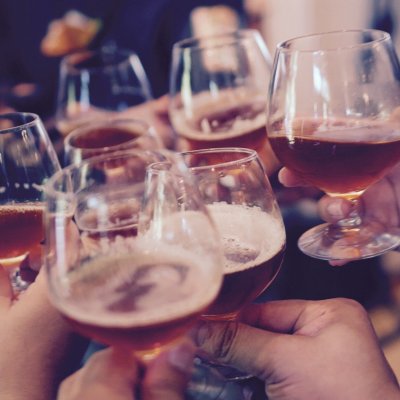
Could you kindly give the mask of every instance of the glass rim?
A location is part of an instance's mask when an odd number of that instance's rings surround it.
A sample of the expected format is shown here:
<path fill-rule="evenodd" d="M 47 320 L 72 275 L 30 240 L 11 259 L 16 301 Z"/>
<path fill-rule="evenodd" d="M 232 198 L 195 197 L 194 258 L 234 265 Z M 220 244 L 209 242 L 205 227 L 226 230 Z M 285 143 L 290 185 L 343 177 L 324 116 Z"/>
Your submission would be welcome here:
<path fill-rule="evenodd" d="M 302 35 L 285 40 L 277 44 L 276 48 L 278 52 L 285 53 L 310 53 L 333 52 L 340 50 L 351 50 L 362 47 L 368 47 L 375 44 L 391 40 L 391 36 L 389 33 L 382 30 L 370 28 L 366 28 L 364 29 L 351 29 L 335 30 L 331 31 L 314 33 Z M 310 48 L 290 48 L 289 46 L 293 43 L 308 39 L 338 35 L 355 34 L 368 34 L 367 33 L 379 35 L 364 43 L 350 43 L 346 45 L 342 45 L 337 47 L 329 47 L 325 48 L 308 46 Z"/>
<path fill-rule="evenodd" d="M 29 128 L 33 126 L 39 122 L 41 122 L 41 120 L 38 114 L 27 112 L 9 112 L 4 114 L 0 114 L 0 120 L 12 120 L 12 116 L 17 116 L 23 118 L 31 118 L 31 120 L 30 121 L 19 124 L 6 128 L 0 128 L 0 133 L 13 132 L 19 131 L 24 128 Z"/>
<path fill-rule="evenodd" d="M 239 163 L 247 162 L 258 158 L 258 154 L 255 150 L 247 148 L 237 147 L 223 147 L 219 148 L 214 148 L 191 150 L 187 151 L 183 151 L 179 153 L 182 157 L 185 163 L 185 157 L 189 155 L 204 154 L 230 153 L 234 153 L 238 154 L 241 153 L 245 155 L 241 158 L 230 161 L 219 162 L 203 166 L 192 167 L 187 165 L 187 169 L 194 171 L 199 171 L 208 169 L 214 167 L 214 168 L 219 167 L 230 167 L 235 165 Z"/>
<path fill-rule="evenodd" d="M 107 51 L 107 49 L 87 50 L 79 50 L 69 54 L 63 57 L 61 61 L 61 65 L 66 67 L 69 71 L 74 72 L 79 74 L 83 71 L 95 71 L 100 70 L 106 67 L 112 67 L 117 66 L 129 61 L 130 57 L 134 57 L 136 62 L 138 61 L 141 63 L 140 59 L 137 53 L 133 50 L 122 48 L 113 48 Z M 100 55 L 109 55 L 122 57 L 108 64 L 102 65 L 98 65 L 91 67 L 78 67 L 76 64 L 83 62 L 95 56 Z"/>
<path fill-rule="evenodd" d="M 86 152 L 97 151 L 100 149 L 107 149 L 118 148 L 118 147 L 131 144 L 133 142 L 143 135 L 153 132 L 152 126 L 147 123 L 146 121 L 134 118 L 122 118 L 116 117 L 118 118 L 100 119 L 102 120 L 90 121 L 85 123 L 72 130 L 64 139 L 64 146 L 69 146 L 75 149 L 80 149 Z M 116 127 L 121 123 L 133 124 L 144 128 L 141 134 L 125 142 L 110 146 L 98 147 L 86 147 L 84 148 L 78 147 L 72 142 L 76 137 L 81 135 L 88 131 L 91 127 L 95 128 L 100 127 L 114 127 L 114 122 Z"/>
<path fill-rule="evenodd" d="M 148 155 L 161 156 L 164 154 L 160 151 L 137 149 L 124 149 L 119 151 L 103 154 L 85 159 L 76 164 L 71 164 L 66 166 L 51 176 L 44 186 L 44 192 L 46 197 L 59 198 L 69 198 L 74 192 L 66 192 L 55 188 L 56 184 L 66 177 L 71 176 L 72 171 L 84 170 L 88 168 L 91 164 L 95 164 L 106 160 L 123 159 L 135 156 L 144 156 Z"/>
<path fill-rule="evenodd" d="M 245 39 L 249 39 L 261 37 L 260 33 L 256 29 L 246 28 L 241 29 L 230 30 L 216 34 L 204 35 L 198 35 L 178 41 L 173 46 L 173 51 L 182 51 L 187 49 L 198 50 L 215 47 L 219 47 L 227 45 L 231 45 L 235 43 L 239 40 Z M 231 41 L 221 44 L 222 43 L 215 44 L 215 42 L 212 46 L 208 46 L 208 43 L 216 39 L 222 39 L 224 38 L 231 38 Z"/>

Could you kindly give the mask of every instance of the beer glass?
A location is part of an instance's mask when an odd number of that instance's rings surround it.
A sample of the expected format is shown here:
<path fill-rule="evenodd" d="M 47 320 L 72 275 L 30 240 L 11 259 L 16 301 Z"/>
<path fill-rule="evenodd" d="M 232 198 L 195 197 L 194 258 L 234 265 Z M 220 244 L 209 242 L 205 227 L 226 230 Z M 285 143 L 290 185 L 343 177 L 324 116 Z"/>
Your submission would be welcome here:
<path fill-rule="evenodd" d="M 265 134 L 267 93 L 270 76 L 271 64 L 269 53 L 263 40 L 256 30 L 244 29 L 228 33 L 205 37 L 195 37 L 178 42 L 173 47 L 170 87 L 170 119 L 177 136 L 178 149 L 182 151 L 208 148 L 227 147 L 242 147 L 251 148 L 257 151 L 268 171 L 274 168 L 275 160 Z"/>
<path fill-rule="evenodd" d="M 56 119 L 57 131 L 64 137 L 74 129 L 84 123 L 106 117 L 110 118 L 114 117 L 116 112 L 135 106 L 152 99 L 151 90 L 147 77 L 140 60 L 136 53 L 111 46 L 107 46 L 97 51 L 84 51 L 73 53 L 64 57 L 61 62 L 57 100 Z"/>
<path fill-rule="evenodd" d="M 79 164 L 68 166 L 54 176 L 46 186 L 46 256 L 45 261 L 51 301 L 78 332 L 101 343 L 126 351 L 131 351 L 144 361 L 150 360 L 164 348 L 184 335 L 217 296 L 222 281 L 221 253 L 217 233 L 206 209 L 182 162 L 173 155 L 166 157 L 176 163 L 179 175 L 160 170 L 147 173 L 147 167 L 154 162 L 166 160 L 160 153 L 136 150 L 131 150 L 90 158 Z"/>
<path fill-rule="evenodd" d="M 286 236 L 281 214 L 267 176 L 256 151 L 243 148 L 213 148 L 215 149 L 196 150 L 182 153 L 183 159 L 196 179 L 197 186 L 218 230 L 222 241 L 224 274 L 222 287 L 215 302 L 203 313 L 202 319 L 218 321 L 237 321 L 243 307 L 255 300 L 272 283 L 280 268 L 283 258 L 286 242 Z M 232 380 L 248 378 L 248 374 L 236 370 L 227 366 L 218 366 L 219 371 L 228 379 Z M 216 363 L 210 363 L 216 367 Z"/>
<path fill-rule="evenodd" d="M 125 118 L 117 118 L 113 119 L 108 119 L 86 123 L 72 131 L 64 140 L 64 154 L 65 164 L 76 164 L 85 159 L 107 153 L 129 149 L 134 149 L 153 150 L 162 148 L 161 142 L 153 128 L 143 121 Z"/>
<path fill-rule="evenodd" d="M 399 245 L 399 231 L 388 227 L 378 221 L 363 219 L 359 211 L 358 200 L 368 187 L 379 180 L 395 165 L 400 161 L 400 122 L 399 118 L 400 92 L 400 68 L 390 35 L 381 31 L 368 29 L 322 33 L 287 40 L 278 46 L 274 62 L 273 73 L 269 94 L 269 110 L 267 130 L 272 148 L 282 163 L 309 184 L 315 186 L 331 196 L 349 200 L 352 205 L 351 216 L 334 224 L 322 224 L 304 233 L 297 244 L 306 255 L 327 260 L 355 260 L 376 256 Z"/>
<path fill-rule="evenodd" d="M 0 232 L 1 236 L 0 245 L 0 264 L 10 270 L 12 285 L 16 295 L 28 286 L 28 275 L 31 268 L 20 269 L 21 263 L 25 260 L 29 261 L 26 266 L 31 267 L 36 263 L 35 269 L 40 268 L 41 250 L 44 234 L 42 216 L 44 208 L 44 204 L 42 187 L 51 176 L 60 169 L 56 154 L 40 118 L 34 114 L 17 112 L 0 115 Z"/>
<path fill-rule="evenodd" d="M 224 276 L 221 290 L 216 300 L 202 317 L 213 320 L 235 320 L 243 307 L 257 298 L 272 282 L 278 273 L 283 257 L 286 241 L 285 231 L 280 211 L 266 173 L 256 152 L 246 148 L 215 148 L 213 149 L 197 150 L 181 153 L 184 161 L 194 176 L 198 188 L 221 237 L 224 257 Z"/>

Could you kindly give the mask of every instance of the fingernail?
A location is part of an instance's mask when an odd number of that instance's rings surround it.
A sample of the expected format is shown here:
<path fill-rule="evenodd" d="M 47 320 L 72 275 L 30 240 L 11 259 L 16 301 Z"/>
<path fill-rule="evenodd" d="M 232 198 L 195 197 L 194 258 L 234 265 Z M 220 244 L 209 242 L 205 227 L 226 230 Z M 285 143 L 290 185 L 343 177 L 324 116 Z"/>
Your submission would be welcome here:
<path fill-rule="evenodd" d="M 341 201 L 331 201 L 327 206 L 326 210 L 329 215 L 333 218 L 341 218 L 343 215 L 342 205 Z"/>
<path fill-rule="evenodd" d="M 174 367 L 183 372 L 188 373 L 191 369 L 193 364 L 193 360 L 195 351 L 194 346 L 188 343 L 184 343 L 175 347 L 168 351 L 168 362 Z"/>

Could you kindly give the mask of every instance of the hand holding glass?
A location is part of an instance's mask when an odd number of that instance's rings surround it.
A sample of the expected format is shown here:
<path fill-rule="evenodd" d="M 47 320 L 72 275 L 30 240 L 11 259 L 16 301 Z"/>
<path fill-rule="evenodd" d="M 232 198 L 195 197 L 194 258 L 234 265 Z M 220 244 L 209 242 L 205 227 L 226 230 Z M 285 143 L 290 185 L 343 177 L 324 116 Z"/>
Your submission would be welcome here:
<path fill-rule="evenodd" d="M 102 343 L 126 349 L 146 361 L 161 351 L 163 347 L 178 339 L 187 331 L 215 298 L 219 290 L 222 278 L 221 255 L 217 234 L 201 199 L 184 174 L 177 175 L 161 170 L 146 174 L 149 164 L 166 159 L 157 153 L 132 150 L 127 152 L 109 154 L 89 159 L 80 164 L 67 167 L 51 179 L 46 187 L 46 256 L 46 265 L 51 301 L 79 332 Z"/>
<path fill-rule="evenodd" d="M 282 163 L 309 184 L 317 187 L 331 196 L 344 198 L 353 203 L 353 210 L 349 218 L 334 224 L 323 224 L 304 233 L 297 242 L 303 252 L 313 257 L 329 260 L 353 260 L 376 256 L 399 245 L 400 241 L 400 232 L 374 220 L 363 220 L 358 211 L 358 199 L 369 186 L 379 180 L 400 161 L 400 121 L 398 115 L 400 103 L 400 67 L 390 36 L 384 32 L 373 30 L 355 30 L 325 33 L 301 37 L 286 41 L 279 45 L 276 53 L 270 90 L 267 130 L 272 148 Z"/>

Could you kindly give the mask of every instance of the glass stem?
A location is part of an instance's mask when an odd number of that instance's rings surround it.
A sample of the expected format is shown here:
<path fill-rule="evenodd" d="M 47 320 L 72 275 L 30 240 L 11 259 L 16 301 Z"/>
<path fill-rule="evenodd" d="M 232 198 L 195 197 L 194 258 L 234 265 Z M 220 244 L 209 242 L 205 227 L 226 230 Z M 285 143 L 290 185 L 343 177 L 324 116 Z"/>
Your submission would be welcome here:
<path fill-rule="evenodd" d="M 359 203 L 358 198 L 354 198 L 349 200 L 351 204 L 351 209 L 347 217 L 341 220 L 334 224 L 329 225 L 329 237 L 335 240 L 338 240 L 342 238 L 346 235 L 359 229 L 362 223 L 362 220 L 360 216 L 359 209 Z"/>
<path fill-rule="evenodd" d="M 362 221 L 361 216 L 360 218 L 359 202 L 358 198 L 354 198 L 350 200 L 349 200 L 351 205 L 351 209 L 348 215 L 348 217 L 341 220 L 337 222 L 337 224 L 340 228 L 345 229 L 353 229 L 358 227 L 361 225 Z"/>

